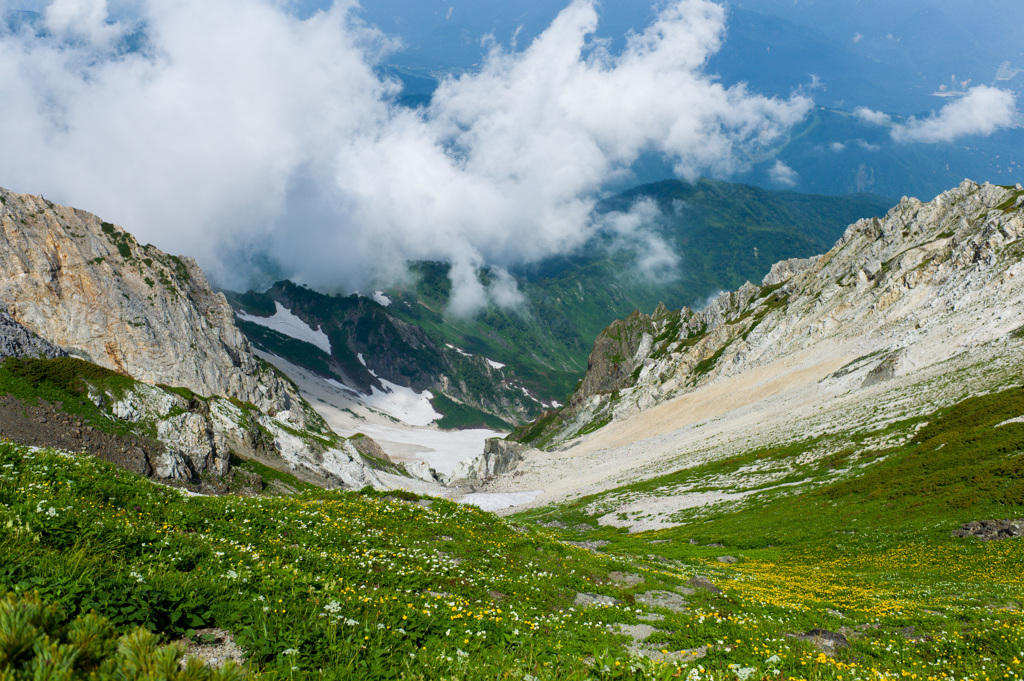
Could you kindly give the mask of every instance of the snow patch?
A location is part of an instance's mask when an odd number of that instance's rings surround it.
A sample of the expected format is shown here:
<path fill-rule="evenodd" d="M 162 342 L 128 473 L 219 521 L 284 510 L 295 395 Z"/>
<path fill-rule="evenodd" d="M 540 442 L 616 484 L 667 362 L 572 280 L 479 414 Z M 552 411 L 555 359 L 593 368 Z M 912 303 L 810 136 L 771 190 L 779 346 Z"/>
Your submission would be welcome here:
<path fill-rule="evenodd" d="M 373 291 L 372 299 L 379 304 L 384 307 L 388 307 L 392 301 L 381 291 Z"/>
<path fill-rule="evenodd" d="M 446 344 L 447 347 L 466 357 L 472 357 L 473 355 L 464 351 L 461 349 L 454 346 L 450 344 Z"/>
<path fill-rule="evenodd" d="M 486 511 L 492 511 L 533 502 L 544 490 L 522 492 L 500 493 L 474 493 L 466 495 L 459 500 L 460 503 L 472 505 Z"/>
<path fill-rule="evenodd" d="M 439 473 L 451 475 L 459 461 L 478 454 L 483 451 L 486 440 L 495 437 L 500 437 L 502 433 L 486 429 L 478 429 L 454 431 L 444 431 L 433 428 L 409 428 L 396 424 L 382 425 L 367 423 L 361 423 L 351 429 L 372 437 L 394 460 L 405 461 L 423 461 Z"/>
<path fill-rule="evenodd" d="M 370 395 L 363 394 L 335 380 L 321 377 L 320 380 L 350 396 L 367 407 L 392 417 L 412 426 L 427 426 L 443 416 L 435 411 L 430 401 L 434 397 L 430 391 L 418 393 L 410 388 L 401 386 L 379 378 L 380 383 L 384 386 L 384 391 L 372 385 Z M 358 355 L 361 362 L 362 355 Z"/>
<path fill-rule="evenodd" d="M 239 319 L 266 327 L 279 332 L 297 340 L 312 344 L 330 355 L 332 351 L 330 342 L 326 334 L 322 330 L 322 326 L 315 331 L 305 322 L 275 300 L 276 313 L 270 317 L 261 317 L 248 314 L 243 311 L 235 311 L 236 315 Z"/>
<path fill-rule="evenodd" d="M 357 399 L 372 408 L 382 412 L 413 426 L 426 426 L 438 419 L 442 418 L 442 414 L 436 412 L 430 401 L 433 396 L 431 392 L 426 390 L 421 393 L 416 393 L 413 389 L 395 384 L 383 379 L 378 379 L 386 390 L 382 391 L 375 386 L 371 386 L 372 395 L 366 396 L 360 395 Z"/>
<path fill-rule="evenodd" d="M 492 360 L 487 358 L 486 361 L 492 368 L 497 369 L 502 369 L 507 365 Z"/>

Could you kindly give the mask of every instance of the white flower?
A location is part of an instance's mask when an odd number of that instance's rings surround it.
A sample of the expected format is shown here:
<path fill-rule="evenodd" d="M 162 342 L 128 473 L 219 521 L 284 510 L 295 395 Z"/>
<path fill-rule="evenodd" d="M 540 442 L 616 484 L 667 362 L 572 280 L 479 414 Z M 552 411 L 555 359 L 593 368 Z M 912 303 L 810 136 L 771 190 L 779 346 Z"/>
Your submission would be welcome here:
<path fill-rule="evenodd" d="M 283 651 L 282 650 L 282 655 L 293 655 L 299 652 L 295 649 L 290 648 Z"/>

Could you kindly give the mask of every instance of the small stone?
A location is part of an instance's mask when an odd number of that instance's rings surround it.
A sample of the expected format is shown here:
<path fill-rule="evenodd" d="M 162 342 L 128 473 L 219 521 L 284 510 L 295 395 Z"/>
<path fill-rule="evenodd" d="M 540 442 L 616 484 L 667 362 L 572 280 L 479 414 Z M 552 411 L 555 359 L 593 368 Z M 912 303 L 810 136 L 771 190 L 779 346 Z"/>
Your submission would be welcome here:
<path fill-rule="evenodd" d="M 725 555 L 727 556 L 720 556 L 716 559 L 719 563 L 732 564 L 737 563 L 738 559 L 732 556 Z"/>
<path fill-rule="evenodd" d="M 617 571 L 609 572 L 609 578 L 618 585 L 626 588 L 630 588 L 643 582 L 644 578 L 638 574 L 632 573 L 625 573 Z"/>
<path fill-rule="evenodd" d="M 702 589 L 715 594 L 722 593 L 721 589 L 718 587 L 707 578 L 703 576 L 696 576 L 688 580 L 687 584 L 698 589 Z"/>
<path fill-rule="evenodd" d="M 583 592 L 576 594 L 574 604 L 585 607 L 600 606 L 606 606 L 619 605 L 621 601 L 612 597 L 603 595 Z"/>

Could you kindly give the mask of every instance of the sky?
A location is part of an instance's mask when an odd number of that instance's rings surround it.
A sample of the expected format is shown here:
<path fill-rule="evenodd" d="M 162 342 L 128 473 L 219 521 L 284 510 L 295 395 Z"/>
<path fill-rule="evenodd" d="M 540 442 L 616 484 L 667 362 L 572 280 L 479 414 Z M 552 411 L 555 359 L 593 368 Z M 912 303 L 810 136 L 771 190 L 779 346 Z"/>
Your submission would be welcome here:
<path fill-rule="evenodd" d="M 477 70 L 443 80 L 429 105 L 418 110 L 394 105 L 399 85 L 381 76 L 378 67 L 401 47 L 401 40 L 363 21 L 356 2 L 343 0 L 311 13 L 279 0 L 157 1 L 55 0 L 49 3 L 0 0 L 0 12 L 27 9 L 42 13 L 37 23 L 15 21 L 0 30 L 0 185 L 88 210 L 167 251 L 194 256 L 214 280 L 229 288 L 246 288 L 260 267 L 329 292 L 370 291 L 402 280 L 407 260 L 442 260 L 452 263 L 453 313 L 470 314 L 489 303 L 515 307 L 522 299 L 506 269 L 575 250 L 601 229 L 643 246 L 649 257 L 640 266 L 659 272 L 675 263 L 649 228 L 657 208 L 638 204 L 631 214 L 597 215 L 594 205 L 642 154 L 660 154 L 680 178 L 736 175 L 752 153 L 778 143 L 814 106 L 812 87 L 769 98 L 740 84 L 726 87 L 706 66 L 726 37 L 728 12 L 709 0 L 672 0 L 658 4 L 648 25 L 628 34 L 613 51 L 599 33 L 601 7 L 591 0 L 571 1 L 532 41 L 515 42 L 480 36 L 488 53 Z M 929 114 L 896 126 L 885 113 L 859 108 L 860 119 L 889 127 L 895 141 L 944 141 L 991 132 L 1010 123 L 1016 105 L 1012 93 L 982 84 Z M 771 171 L 781 187 L 794 180 L 793 171 L 780 161 Z M 490 286 L 481 284 L 476 272 L 491 267 Z"/>

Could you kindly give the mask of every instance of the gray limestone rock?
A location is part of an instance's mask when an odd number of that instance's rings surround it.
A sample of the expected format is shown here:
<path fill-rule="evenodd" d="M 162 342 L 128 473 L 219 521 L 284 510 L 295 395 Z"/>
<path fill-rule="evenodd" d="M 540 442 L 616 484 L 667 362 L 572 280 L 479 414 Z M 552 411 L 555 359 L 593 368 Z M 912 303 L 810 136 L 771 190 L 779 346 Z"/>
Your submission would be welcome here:
<path fill-rule="evenodd" d="M 823 653 L 828 656 L 833 656 L 836 650 L 850 647 L 846 638 L 843 634 L 819 628 L 816 628 L 802 634 L 785 634 L 787 637 L 811 642 L 813 646 Z"/>
<path fill-rule="evenodd" d="M 603 606 L 610 606 L 620 604 L 621 601 L 612 597 L 585 592 L 578 592 L 575 597 L 575 605 L 586 607 Z"/>
<path fill-rule="evenodd" d="M 451 480 L 482 480 L 493 476 L 511 472 L 525 457 L 529 449 L 526 445 L 498 438 L 491 438 L 486 440 L 483 452 L 475 456 L 466 458 L 458 463 L 449 478 Z"/>
<path fill-rule="evenodd" d="M 631 588 L 643 582 L 644 578 L 640 575 L 635 573 L 626 573 L 618 571 L 609 572 L 609 578 L 616 584 L 625 588 Z"/>
<path fill-rule="evenodd" d="M 651 591 L 637 596 L 636 601 L 650 607 L 664 608 L 674 612 L 682 612 L 687 610 L 687 602 L 680 594 L 666 591 Z"/>
<path fill-rule="evenodd" d="M 993 520 L 973 521 L 963 525 L 952 532 L 951 536 L 964 538 L 974 537 L 984 541 L 1000 540 L 1019 537 L 1024 537 L 1024 518 L 1012 520 Z"/>
<path fill-rule="evenodd" d="M 51 358 L 64 356 L 68 354 L 64 349 L 54 345 L 27 329 L 16 321 L 9 315 L 4 307 L 0 304 L 0 359 L 10 357 Z"/>

